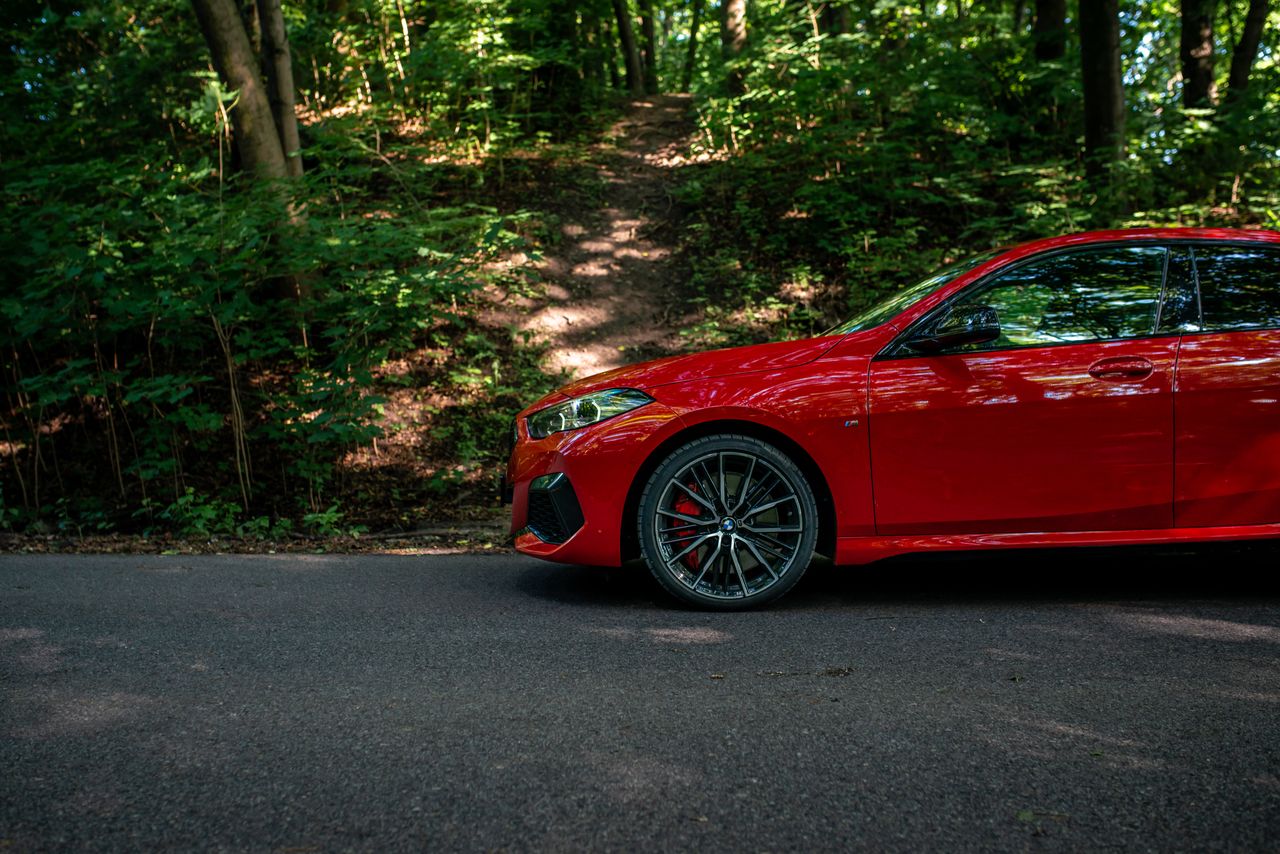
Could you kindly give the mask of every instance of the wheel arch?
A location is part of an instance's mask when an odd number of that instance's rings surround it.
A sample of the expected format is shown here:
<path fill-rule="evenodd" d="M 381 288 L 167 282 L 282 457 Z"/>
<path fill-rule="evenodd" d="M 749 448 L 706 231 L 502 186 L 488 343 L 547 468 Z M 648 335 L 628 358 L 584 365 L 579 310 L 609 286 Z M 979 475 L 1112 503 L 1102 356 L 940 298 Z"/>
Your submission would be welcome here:
<path fill-rule="evenodd" d="M 626 495 L 620 525 L 620 552 L 623 562 L 641 556 L 635 520 L 644 486 L 658 466 L 678 447 L 692 440 L 725 433 L 744 435 L 771 444 L 791 459 L 805 476 L 813 490 L 819 513 L 819 531 L 815 549 L 819 554 L 835 558 L 837 521 L 834 499 L 825 475 L 814 459 L 798 442 L 779 430 L 751 421 L 730 418 L 700 422 L 676 432 L 654 447 L 637 471 Z"/>

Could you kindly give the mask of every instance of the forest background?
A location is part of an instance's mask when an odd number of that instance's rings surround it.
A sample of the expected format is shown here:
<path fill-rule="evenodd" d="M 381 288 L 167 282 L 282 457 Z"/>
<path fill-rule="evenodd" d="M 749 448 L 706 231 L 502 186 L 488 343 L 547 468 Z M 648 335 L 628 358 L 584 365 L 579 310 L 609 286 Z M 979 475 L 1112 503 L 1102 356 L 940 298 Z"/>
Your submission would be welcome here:
<path fill-rule="evenodd" d="M 495 517 L 496 482 L 513 413 L 572 374 L 672 352 L 810 335 L 952 259 L 991 247 L 1080 229 L 1145 225 L 1280 226 L 1280 12 L 1266 0 L 939 0 L 288 0 L 141 0 L 131 3 L 7 0 L 0 9 L 5 51 L 0 56 L 0 253 L 0 531 L 23 541 L 120 534 L 259 542 L 428 530 L 432 524 Z"/>

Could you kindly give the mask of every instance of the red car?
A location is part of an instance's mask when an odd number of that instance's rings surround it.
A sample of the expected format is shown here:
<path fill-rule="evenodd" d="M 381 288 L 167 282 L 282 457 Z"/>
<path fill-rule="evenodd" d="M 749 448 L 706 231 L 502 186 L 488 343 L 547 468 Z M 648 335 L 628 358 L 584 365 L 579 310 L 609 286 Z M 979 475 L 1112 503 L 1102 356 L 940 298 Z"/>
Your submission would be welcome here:
<path fill-rule="evenodd" d="M 528 555 L 568 563 L 612 566 L 641 555 L 661 585 L 684 602 L 715 609 L 739 609 L 775 600 L 798 582 L 816 550 L 840 564 L 859 564 L 906 552 L 1280 537 L 1280 233 L 1248 230 L 1152 229 L 1076 234 L 988 252 L 948 267 L 818 337 L 668 358 L 606 372 L 568 385 L 519 413 L 506 479 L 511 491 L 516 549 Z"/>

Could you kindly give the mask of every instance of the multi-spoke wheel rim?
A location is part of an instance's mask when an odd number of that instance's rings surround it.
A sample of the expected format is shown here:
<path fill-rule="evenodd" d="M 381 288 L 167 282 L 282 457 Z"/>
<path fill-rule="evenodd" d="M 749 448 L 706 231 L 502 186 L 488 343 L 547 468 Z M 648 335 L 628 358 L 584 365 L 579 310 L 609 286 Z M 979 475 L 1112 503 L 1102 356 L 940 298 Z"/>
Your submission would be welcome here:
<path fill-rule="evenodd" d="M 670 576 L 698 595 L 727 600 L 757 595 L 777 584 L 794 567 L 805 531 L 804 512 L 795 484 L 767 460 L 748 452 L 727 450 L 703 454 L 679 470 L 663 487 L 652 522 L 660 559 Z"/>

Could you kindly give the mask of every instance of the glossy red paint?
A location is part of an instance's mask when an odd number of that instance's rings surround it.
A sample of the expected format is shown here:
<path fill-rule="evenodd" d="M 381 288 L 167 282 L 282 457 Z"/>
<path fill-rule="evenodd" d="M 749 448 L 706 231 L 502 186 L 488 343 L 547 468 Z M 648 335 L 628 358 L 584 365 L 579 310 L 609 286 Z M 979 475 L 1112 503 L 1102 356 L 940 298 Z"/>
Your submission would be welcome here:
<path fill-rule="evenodd" d="M 530 408 L 518 420 L 519 441 L 508 470 L 508 482 L 513 485 L 513 534 L 526 526 L 529 486 L 536 476 L 564 472 L 572 483 L 583 508 L 584 526 L 570 539 L 562 545 L 549 545 L 528 534 L 515 543 L 520 551 L 565 562 L 616 566 L 621 560 L 621 509 L 629 485 L 640 465 L 663 440 L 682 428 L 676 411 L 657 401 L 621 416 L 577 431 L 554 433 L 540 441 L 529 437 L 524 415 L 537 410 Z"/>
<path fill-rule="evenodd" d="M 536 476 L 563 471 L 575 488 L 586 522 L 565 544 L 550 545 L 527 533 L 517 536 L 516 547 L 522 552 L 569 563 L 616 566 L 621 560 L 622 532 L 631 522 L 623 518 L 628 497 L 644 464 L 655 461 L 655 452 L 702 425 L 721 424 L 727 430 L 752 428 L 773 431 L 806 451 L 827 478 L 836 504 L 846 510 L 837 516 L 840 535 L 866 535 L 874 532 L 865 431 L 843 426 L 864 413 L 867 357 L 857 335 L 733 349 L 638 366 L 640 372 L 623 369 L 570 386 L 572 396 L 611 387 L 640 388 L 655 397 L 655 402 L 604 422 L 537 440 L 530 438 L 525 420 L 530 414 L 566 398 L 560 392 L 543 398 L 516 417 L 519 438 L 506 475 L 513 488 L 513 534 L 526 527 L 529 485 Z"/>
<path fill-rule="evenodd" d="M 1180 527 L 1231 526 L 1275 522 L 1280 500 L 1280 329 L 1183 336 L 1178 353 L 1175 402 L 1177 452 L 1175 485 L 1174 524 Z"/>
<path fill-rule="evenodd" d="M 1173 519 L 1173 372 L 1178 339 L 1173 337 L 876 361 L 871 364 L 870 396 L 871 448 L 878 534 L 990 533 L 1127 530 L 1171 527 Z M 1142 359 L 1146 369 L 1136 375 L 1094 376 L 1090 372 L 1121 359 Z"/>
<path fill-rule="evenodd" d="M 831 350 L 841 339 L 837 337 L 820 337 L 805 340 L 769 343 L 755 346 L 713 351 L 692 356 L 676 356 L 620 368 L 588 377 L 565 386 L 549 397 L 578 395 L 597 390 L 618 387 L 650 388 L 684 382 L 736 376 L 751 373 L 770 374 L 809 363 Z M 541 408 L 542 400 L 530 409 Z"/>
<path fill-rule="evenodd" d="M 566 563 L 617 565 L 636 521 L 626 516 L 649 471 L 676 446 L 693 435 L 744 430 L 774 441 L 822 480 L 816 491 L 830 495 L 838 563 L 861 563 L 909 551 L 1280 537 L 1280 330 L 1210 334 L 1171 334 L 1131 340 L 899 359 L 877 358 L 901 332 L 948 298 L 995 271 L 1034 255 L 1087 244 L 1180 241 L 1280 242 L 1275 232 L 1207 229 L 1142 229 L 1070 235 L 1013 247 L 914 303 L 882 326 L 851 334 L 717 351 L 629 366 L 575 382 L 533 404 L 517 417 L 518 440 L 506 474 L 514 489 L 512 530 L 523 553 Z M 528 435 L 526 416 L 569 397 L 623 386 L 643 390 L 655 401 L 605 422 L 535 440 Z M 554 471 L 566 473 L 578 496 L 585 522 L 565 543 L 551 545 L 526 530 L 530 481 Z"/>

